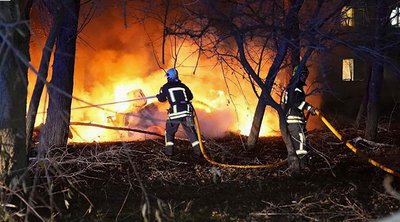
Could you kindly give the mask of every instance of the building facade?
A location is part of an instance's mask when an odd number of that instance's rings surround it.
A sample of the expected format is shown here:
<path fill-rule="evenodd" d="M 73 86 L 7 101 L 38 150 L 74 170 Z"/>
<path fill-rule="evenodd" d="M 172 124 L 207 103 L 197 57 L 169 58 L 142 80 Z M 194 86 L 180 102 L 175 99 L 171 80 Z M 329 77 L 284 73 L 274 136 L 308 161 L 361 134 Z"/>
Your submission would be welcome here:
<path fill-rule="evenodd" d="M 371 65 L 375 62 L 381 62 L 384 66 L 384 79 L 381 92 L 380 110 L 383 116 L 389 116 L 400 120 L 400 31 L 400 1 L 388 1 L 387 14 L 386 29 L 382 39 L 384 54 L 377 54 L 375 50 L 374 40 L 375 36 L 377 12 L 376 1 L 354 1 L 356 2 L 343 8 L 340 19 L 336 44 L 329 52 L 322 54 L 320 58 L 319 69 L 320 73 L 324 82 L 324 90 L 322 106 L 322 110 L 327 114 L 334 115 L 348 119 L 355 119 L 361 105 L 368 95 L 367 90 L 368 83 L 371 72 Z"/>

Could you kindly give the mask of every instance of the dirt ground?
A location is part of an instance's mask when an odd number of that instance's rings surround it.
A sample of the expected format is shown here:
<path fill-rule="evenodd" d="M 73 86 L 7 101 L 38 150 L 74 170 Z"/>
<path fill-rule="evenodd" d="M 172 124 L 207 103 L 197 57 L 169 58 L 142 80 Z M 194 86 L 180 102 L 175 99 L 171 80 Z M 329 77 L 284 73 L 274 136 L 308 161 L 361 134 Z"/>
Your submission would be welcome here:
<path fill-rule="evenodd" d="M 54 196 L 61 213 L 57 217 L 59 221 L 364 221 L 383 217 L 400 210 L 400 201 L 384 190 L 383 181 L 392 179 L 385 172 L 369 164 L 355 155 L 327 131 L 311 131 L 308 136 L 311 154 L 309 168 L 300 175 L 290 176 L 286 165 L 272 169 L 236 169 L 215 167 L 202 158 L 194 155 L 188 141 L 177 141 L 176 155 L 169 158 L 162 153 L 163 141 L 158 139 L 139 142 L 88 144 L 70 144 L 67 153 L 55 150 L 50 155 L 58 158 L 57 167 L 55 189 L 61 191 Z M 280 137 L 261 138 L 257 147 L 253 150 L 247 150 L 241 145 L 246 138 L 232 135 L 216 140 L 205 140 L 207 152 L 217 161 L 236 164 L 252 164 L 273 163 L 286 158 L 286 149 Z M 357 146 L 370 156 L 396 170 L 400 170 L 400 130 L 380 131 L 380 143 L 395 145 L 393 146 L 372 147 L 361 143 Z M 348 139 L 355 138 L 360 132 L 352 130 L 341 131 Z M 400 178 L 394 178 L 393 182 L 385 183 L 395 189 L 400 189 Z"/>

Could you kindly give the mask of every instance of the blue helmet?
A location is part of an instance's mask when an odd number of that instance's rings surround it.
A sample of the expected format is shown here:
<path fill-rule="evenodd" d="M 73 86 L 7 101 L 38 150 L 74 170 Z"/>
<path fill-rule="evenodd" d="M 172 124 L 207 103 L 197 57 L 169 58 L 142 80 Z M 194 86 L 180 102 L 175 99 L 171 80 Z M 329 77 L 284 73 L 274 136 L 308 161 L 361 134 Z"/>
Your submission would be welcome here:
<path fill-rule="evenodd" d="M 175 81 L 179 80 L 178 73 L 178 71 L 174 68 L 169 69 L 166 73 L 166 76 L 168 81 Z"/>

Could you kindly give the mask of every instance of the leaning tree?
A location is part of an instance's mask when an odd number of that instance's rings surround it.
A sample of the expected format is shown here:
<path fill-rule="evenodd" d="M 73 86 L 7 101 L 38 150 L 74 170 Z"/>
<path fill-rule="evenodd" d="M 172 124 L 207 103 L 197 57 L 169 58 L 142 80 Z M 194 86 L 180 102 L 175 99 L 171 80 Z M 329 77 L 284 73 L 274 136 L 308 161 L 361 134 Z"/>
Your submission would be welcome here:
<path fill-rule="evenodd" d="M 42 52 L 42 54 L 38 72 L 32 95 L 30 101 L 27 115 L 26 134 L 26 145 L 28 149 L 30 149 L 35 123 L 40 102 L 43 91 L 46 81 L 48 74 L 50 62 L 51 57 L 56 38 L 60 31 L 61 27 L 61 22 L 63 21 L 66 10 L 65 5 L 58 1 L 57 6 L 53 6 L 53 14 L 51 23 L 51 27 L 44 46 Z"/>
<path fill-rule="evenodd" d="M 46 150 L 51 146 L 65 146 L 67 143 L 69 129 L 72 98 L 74 70 L 75 61 L 76 43 L 78 32 L 78 24 L 80 4 L 80 0 L 72 0 L 62 1 L 62 9 L 65 13 L 60 13 L 60 8 L 59 4 L 61 1 L 50 0 L 46 3 L 52 16 L 57 23 L 58 17 L 62 16 L 59 31 L 55 37 L 55 47 L 52 76 L 49 89 L 49 104 L 47 110 L 47 116 L 45 124 L 41 132 L 39 146 L 41 150 Z"/>

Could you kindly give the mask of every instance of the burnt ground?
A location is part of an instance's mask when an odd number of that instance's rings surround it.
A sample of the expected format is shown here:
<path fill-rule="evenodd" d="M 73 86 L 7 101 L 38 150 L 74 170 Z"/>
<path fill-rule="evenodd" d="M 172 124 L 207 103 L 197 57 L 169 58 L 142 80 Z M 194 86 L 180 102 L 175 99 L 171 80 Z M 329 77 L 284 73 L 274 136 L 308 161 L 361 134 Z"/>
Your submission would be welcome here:
<path fill-rule="evenodd" d="M 308 170 L 299 175 L 291 176 L 286 169 L 286 165 L 272 169 L 235 169 L 215 167 L 204 160 L 194 155 L 187 141 L 178 141 L 176 155 L 168 159 L 162 152 L 163 140 L 150 140 L 139 142 L 89 144 L 71 144 L 66 151 L 55 150 L 49 156 L 56 170 L 52 173 L 55 183 L 55 202 L 61 214 L 57 215 L 57 221 L 362 221 L 384 217 L 400 209 L 400 201 L 385 191 L 383 184 L 386 173 L 356 156 L 327 131 L 311 131 L 308 138 L 312 147 L 311 159 Z M 239 136 L 232 135 L 216 140 L 207 140 L 205 145 L 208 153 L 216 160 L 227 163 L 240 164 L 249 164 L 272 163 L 286 158 L 286 150 L 280 137 L 261 138 L 257 147 L 253 150 L 245 150 Z M 400 130 L 380 131 L 378 142 L 395 145 L 394 147 L 371 147 L 364 144 L 358 144 L 359 148 L 375 159 L 395 169 L 400 170 Z M 352 130 L 343 130 L 343 134 L 350 139 L 362 133 Z M 395 178 L 391 184 L 393 188 L 400 189 L 400 178 Z"/>

